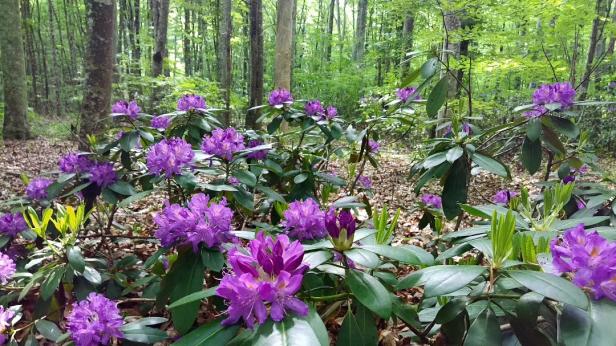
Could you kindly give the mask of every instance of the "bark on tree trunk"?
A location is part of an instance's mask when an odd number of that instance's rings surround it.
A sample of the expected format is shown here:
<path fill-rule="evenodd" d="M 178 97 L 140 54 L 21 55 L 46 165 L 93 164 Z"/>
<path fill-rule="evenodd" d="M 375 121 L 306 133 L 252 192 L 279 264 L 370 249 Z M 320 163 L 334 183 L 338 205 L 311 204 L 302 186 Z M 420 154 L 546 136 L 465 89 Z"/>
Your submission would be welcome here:
<path fill-rule="evenodd" d="M 0 8 L 0 51 L 3 76 L 4 98 L 4 111 L 3 134 L 4 139 L 26 139 L 30 137 L 29 127 L 27 121 L 27 93 L 25 63 L 21 29 L 19 4 L 18 0 L 4 0 Z"/>
<path fill-rule="evenodd" d="M 250 100 L 249 107 L 254 107 L 262 104 L 264 91 L 263 80 L 264 71 L 263 50 L 263 33 L 262 0 L 250 0 L 250 10 L 249 8 L 250 18 L 250 83 L 249 92 Z M 254 129 L 258 128 L 256 121 L 260 115 L 260 109 L 247 111 L 246 122 L 246 127 Z"/>
<path fill-rule="evenodd" d="M 167 56 L 167 49 L 166 45 L 167 41 L 167 33 L 169 9 L 169 0 L 151 0 L 152 19 L 154 24 L 155 38 L 155 46 L 152 59 L 152 74 L 155 78 L 163 73 L 163 68 L 164 60 Z M 165 71 L 165 75 L 167 75 L 169 71 Z"/>
<path fill-rule="evenodd" d="M 293 55 L 293 31 L 294 23 L 293 18 L 294 0 L 279 0 L 277 4 L 276 42 L 275 64 L 274 71 L 274 84 L 276 88 L 284 88 L 291 91 L 291 75 Z"/>
<path fill-rule="evenodd" d="M 88 148 L 86 137 L 89 134 L 100 134 L 104 126 L 104 120 L 109 118 L 110 109 L 114 54 L 114 16 L 115 5 L 114 0 L 89 0 L 89 21 L 91 25 L 89 32 L 88 48 L 85 63 L 86 71 L 85 90 L 81 113 L 79 134 L 80 140 L 80 149 Z"/>
<path fill-rule="evenodd" d="M 24 27 L 24 42 L 26 43 L 27 61 L 29 67 L 28 70 L 32 80 L 32 97 L 34 109 L 36 113 L 42 113 L 40 102 L 40 97 L 38 87 L 38 72 L 37 59 L 34 47 L 34 39 L 32 17 L 31 9 L 29 0 L 22 0 L 21 10 Z"/>
<path fill-rule="evenodd" d="M 401 72 L 402 78 L 406 77 L 409 71 L 410 65 L 410 60 L 406 57 L 406 53 L 412 50 L 413 42 L 414 20 L 414 16 L 409 14 L 405 17 L 403 25 L 402 36 L 402 41 L 403 55 L 401 61 Z"/>
<path fill-rule="evenodd" d="M 191 13 L 189 7 L 185 7 L 184 10 L 184 34 L 183 32 L 184 37 L 183 42 L 184 48 L 183 52 L 184 56 L 185 71 L 185 75 L 190 76 L 192 73 L 191 36 Z M 190 2 L 186 2 L 188 3 L 185 6 L 191 3 Z"/>
<path fill-rule="evenodd" d="M 219 45 L 218 49 L 219 53 L 219 81 L 223 90 L 223 94 L 225 109 L 223 115 L 224 125 L 229 126 L 231 122 L 230 115 L 230 106 L 231 84 L 232 77 L 231 40 L 232 29 L 231 14 L 231 0 L 220 0 L 220 13 L 222 17 L 219 26 Z"/>
<path fill-rule="evenodd" d="M 336 0 L 330 0 L 329 11 L 328 25 L 327 34 L 326 57 L 326 61 L 329 63 L 331 59 L 332 47 L 333 33 L 334 17 Z"/>
<path fill-rule="evenodd" d="M 368 0 L 359 0 L 358 7 L 357 22 L 356 26 L 355 39 L 355 43 L 353 51 L 352 57 L 354 61 L 361 61 L 365 52 L 366 27 L 367 17 Z"/>
<path fill-rule="evenodd" d="M 603 12 L 603 0 L 596 0 L 596 15 L 593 21 L 588 52 L 587 57 L 585 69 L 580 84 L 579 88 L 580 94 L 578 99 L 581 101 L 586 99 L 588 93 L 588 89 L 590 82 L 590 78 L 593 71 L 597 47 L 597 45 L 602 36 L 600 31 L 602 31 L 601 24 L 601 16 Z"/>
<path fill-rule="evenodd" d="M 49 28 L 51 49 L 52 63 L 55 72 L 53 75 L 54 86 L 55 110 L 56 116 L 63 116 L 63 110 L 61 94 L 62 83 L 61 78 L 62 77 L 61 68 L 58 62 L 57 53 L 57 49 L 55 37 L 55 31 L 53 23 L 53 1 L 48 1 L 48 14 Z"/>

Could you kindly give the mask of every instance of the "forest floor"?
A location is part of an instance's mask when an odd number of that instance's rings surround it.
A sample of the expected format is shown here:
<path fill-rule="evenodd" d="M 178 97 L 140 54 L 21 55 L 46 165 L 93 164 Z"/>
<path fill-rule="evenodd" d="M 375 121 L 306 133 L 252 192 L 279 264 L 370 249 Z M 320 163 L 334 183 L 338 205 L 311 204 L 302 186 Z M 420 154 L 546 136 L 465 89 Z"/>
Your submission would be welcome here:
<path fill-rule="evenodd" d="M 429 249 L 433 234 L 429 228 L 421 230 L 417 227 L 423 212 L 417 208 L 418 196 L 413 193 L 413 181 L 409 177 L 410 165 L 408 155 L 400 154 L 401 151 L 384 148 L 380 155 L 380 167 L 376 169 L 367 166 L 365 174 L 373 180 L 374 194 L 370 199 L 373 208 L 381 208 L 386 204 L 391 214 L 399 207 L 401 212 L 394 242 L 414 245 Z M 0 149 L 0 202 L 24 193 L 25 186 L 19 176 L 24 174 L 32 178 L 47 172 L 56 172 L 58 159 L 67 152 L 76 150 L 76 146 L 67 140 L 38 139 L 29 141 L 6 141 Z M 134 254 L 144 259 L 156 249 L 156 243 L 152 238 L 155 228 L 152 215 L 161 208 L 166 197 L 162 191 L 121 210 L 117 214 L 117 226 L 113 233 L 123 236 L 129 234 L 134 238 L 130 239 L 118 237 L 111 248 L 106 244 L 109 258 L 118 259 L 129 253 Z M 482 204 L 491 199 L 497 190 L 505 188 L 517 191 L 524 185 L 531 190 L 531 194 L 540 191 L 533 183 L 538 182 L 540 174 L 530 177 L 521 167 L 514 164 L 512 168 L 512 179 L 508 182 L 494 175 L 483 173 L 473 176 L 469 193 L 469 204 Z M 384 345 L 401 345 L 400 329 L 393 330 L 384 329 L 381 338 Z M 398 293 L 408 302 L 417 303 L 421 295 L 421 290 L 415 289 Z M 342 317 L 328 321 L 328 328 L 334 336 L 342 321 Z M 343 178 L 347 173 L 343 163 L 333 163 L 332 170 Z M 440 193 L 440 188 L 435 182 L 425 188 L 423 192 Z M 444 224 L 444 232 L 452 231 L 456 225 L 454 221 Z M 470 219 L 465 218 L 462 222 L 461 229 L 470 224 Z M 84 239 L 86 243 L 92 242 L 91 248 L 95 248 L 96 239 Z M 411 268 L 401 268 L 401 276 L 407 273 Z M 367 213 L 359 218 L 367 218 Z M 340 191 L 341 196 L 346 192 Z"/>

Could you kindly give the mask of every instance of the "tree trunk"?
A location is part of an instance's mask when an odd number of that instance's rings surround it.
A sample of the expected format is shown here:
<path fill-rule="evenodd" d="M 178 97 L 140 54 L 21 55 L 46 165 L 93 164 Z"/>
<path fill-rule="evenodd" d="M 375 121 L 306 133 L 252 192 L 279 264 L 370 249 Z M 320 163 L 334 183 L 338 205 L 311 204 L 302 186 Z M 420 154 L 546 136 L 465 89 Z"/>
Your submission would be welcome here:
<path fill-rule="evenodd" d="M 262 104 L 264 91 L 263 80 L 264 72 L 263 49 L 263 33 L 262 0 L 250 0 L 250 7 L 249 11 L 250 23 L 250 81 L 249 94 L 250 100 L 249 107 L 254 107 Z M 260 115 L 260 109 L 247 111 L 246 122 L 246 127 L 254 129 L 258 127 L 256 121 Z"/>
<path fill-rule="evenodd" d="M 327 32 L 326 57 L 326 61 L 329 63 L 331 59 L 333 34 L 334 18 L 336 0 L 330 0 L 329 11 L 328 25 Z"/>
<path fill-rule="evenodd" d="M 90 26 L 88 47 L 85 62 L 86 74 L 85 89 L 81 112 L 80 131 L 80 148 L 84 150 L 88 148 L 86 137 L 90 134 L 100 134 L 104 126 L 104 120 L 109 118 L 111 99 L 114 53 L 114 45 L 113 40 L 115 28 L 114 12 L 115 6 L 114 0 L 89 0 L 89 11 L 88 15 Z"/>
<path fill-rule="evenodd" d="M 26 44 L 26 51 L 28 71 L 31 77 L 32 89 L 32 95 L 31 99 L 34 105 L 34 109 L 36 113 L 42 113 L 40 102 L 40 97 L 38 87 L 38 72 L 37 59 L 34 46 L 33 22 L 30 4 L 30 0 L 22 0 L 21 8 L 24 27 L 24 41 Z"/>
<path fill-rule="evenodd" d="M 602 23 L 601 16 L 603 12 L 603 4 L 604 0 L 596 0 L 596 15 L 593 21 L 588 52 L 585 69 L 579 88 L 580 94 L 578 99 L 581 101 L 586 99 L 590 82 L 590 78 L 593 71 L 597 47 L 597 45 L 602 35 L 602 29 L 601 27 Z"/>
<path fill-rule="evenodd" d="M 367 14 L 368 4 L 368 0 L 359 0 L 358 7 L 357 21 L 355 35 L 355 43 L 353 51 L 352 57 L 354 61 L 362 61 L 365 51 L 366 30 Z"/>
<path fill-rule="evenodd" d="M 167 33 L 169 10 L 169 0 L 151 0 L 151 6 L 152 18 L 154 26 L 155 40 L 155 46 L 152 59 L 152 74 L 155 78 L 163 73 L 163 68 L 164 60 L 167 56 L 167 50 L 166 46 L 167 40 Z M 165 75 L 167 75 L 169 71 L 165 71 Z"/>
<path fill-rule="evenodd" d="M 231 39 L 232 31 L 231 12 L 232 0 L 220 0 L 220 8 L 221 20 L 219 24 L 219 44 L 218 48 L 219 58 L 219 81 L 223 90 L 223 97 L 225 106 L 225 110 L 223 114 L 224 124 L 229 127 L 230 123 L 230 99 L 231 91 L 232 71 L 231 48 Z"/>
<path fill-rule="evenodd" d="M 3 76 L 4 98 L 4 111 L 3 134 L 4 139 L 26 139 L 30 137 L 29 126 L 27 122 L 27 93 L 26 76 L 24 54 L 21 29 L 19 4 L 18 0 L 3 0 L 0 10 L 0 51 Z"/>
<path fill-rule="evenodd" d="M 401 62 L 401 74 L 402 78 L 406 77 L 409 71 L 410 67 L 410 61 L 405 54 L 412 50 L 413 42 L 414 19 L 413 15 L 410 14 L 405 16 L 403 25 L 402 36 L 402 42 L 403 56 Z"/>
<path fill-rule="evenodd" d="M 276 47 L 274 73 L 274 84 L 276 88 L 284 88 L 291 91 L 291 79 L 293 55 L 293 32 L 294 25 L 293 10 L 295 6 L 294 0 L 278 0 L 277 7 L 276 40 Z"/>
<path fill-rule="evenodd" d="M 62 82 L 61 80 L 62 76 L 62 71 L 60 66 L 58 62 L 57 53 L 57 49 L 55 37 L 55 31 L 53 23 L 53 1 L 48 1 L 48 14 L 49 28 L 51 49 L 52 63 L 55 73 L 53 74 L 55 106 L 55 110 L 56 116 L 62 116 L 63 114 L 62 100 L 61 96 Z"/>
<path fill-rule="evenodd" d="M 132 60 L 134 64 L 133 73 L 136 75 L 141 75 L 141 57 L 140 34 L 140 0 L 134 0 L 132 8 L 132 30 L 130 30 L 130 34 L 132 49 Z"/>
<path fill-rule="evenodd" d="M 190 9 L 187 5 L 191 4 L 188 0 L 185 5 L 184 12 L 184 36 L 183 41 L 184 47 L 183 52 L 184 56 L 185 74 L 186 76 L 190 76 L 192 73 L 191 36 L 191 14 Z"/>

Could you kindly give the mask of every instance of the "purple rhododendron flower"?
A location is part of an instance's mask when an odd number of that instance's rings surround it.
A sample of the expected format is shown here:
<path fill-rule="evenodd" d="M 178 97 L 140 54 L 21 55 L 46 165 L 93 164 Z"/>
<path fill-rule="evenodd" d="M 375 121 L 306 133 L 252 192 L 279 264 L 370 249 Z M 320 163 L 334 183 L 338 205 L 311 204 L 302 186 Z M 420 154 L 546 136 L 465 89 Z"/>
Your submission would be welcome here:
<path fill-rule="evenodd" d="M 192 94 L 186 94 L 179 99 L 177 103 L 177 109 L 180 111 L 205 110 L 207 106 L 204 98 L 198 95 Z"/>
<path fill-rule="evenodd" d="M 525 117 L 534 118 L 539 117 L 547 113 L 548 109 L 544 106 L 547 104 L 558 103 L 560 104 L 560 109 L 563 110 L 570 108 L 575 100 L 576 92 L 575 90 L 569 82 L 561 82 L 563 83 L 544 84 L 533 93 L 533 104 L 536 106 L 531 110 L 525 113 Z"/>
<path fill-rule="evenodd" d="M 112 113 L 122 115 L 127 115 L 130 119 L 135 120 L 139 115 L 141 109 L 134 100 L 128 102 L 124 100 L 120 100 L 115 103 L 112 107 Z"/>
<path fill-rule="evenodd" d="M 594 299 L 599 299 L 605 296 L 616 301 L 616 243 L 608 241 L 596 232 L 588 232 L 584 229 L 584 225 L 580 224 L 574 228 L 568 230 L 563 234 L 562 239 L 556 238 L 552 240 L 550 247 L 553 258 L 553 265 L 557 273 L 571 273 L 573 277 L 572 282 L 578 286 L 586 289 L 593 293 Z"/>
<path fill-rule="evenodd" d="M 15 273 L 16 271 L 16 267 L 14 261 L 7 255 L 0 252 L 0 284 L 6 285 Z"/>
<path fill-rule="evenodd" d="M 313 100 L 306 102 L 306 103 L 304 108 L 307 115 L 312 116 L 323 116 L 325 111 L 320 101 L 318 100 Z"/>
<path fill-rule="evenodd" d="M 217 156 L 225 160 L 230 161 L 232 160 L 235 153 L 244 149 L 245 148 L 244 141 L 244 137 L 232 127 L 231 127 L 223 130 L 219 128 L 215 129 L 210 136 L 207 135 L 203 137 L 203 141 L 201 147 L 202 151 L 208 154 Z"/>
<path fill-rule="evenodd" d="M 406 88 L 397 89 L 396 92 L 397 97 L 404 103 L 406 103 L 410 97 L 410 96 L 416 92 L 416 88 L 412 87 L 404 87 Z M 421 95 L 417 94 L 414 98 L 415 100 L 419 100 Z"/>
<path fill-rule="evenodd" d="M 380 149 L 380 143 L 374 140 L 370 139 L 368 142 L 368 149 L 370 153 L 378 153 Z"/>
<path fill-rule="evenodd" d="M 88 171 L 89 169 L 94 163 L 93 161 L 89 159 L 86 155 L 82 155 L 74 153 L 70 153 L 62 157 L 59 161 L 59 166 L 60 170 L 64 173 L 82 173 Z"/>
<path fill-rule="evenodd" d="M 147 166 L 149 171 L 154 174 L 159 175 L 164 174 L 166 178 L 170 178 L 181 173 L 182 169 L 189 166 L 195 155 L 190 144 L 182 139 L 173 137 L 175 138 L 164 139 L 152 146 L 147 155 Z"/>
<path fill-rule="evenodd" d="M 359 185 L 364 189 L 370 189 L 373 187 L 373 183 L 371 179 L 369 177 L 361 175 L 360 177 L 359 175 L 358 181 Z"/>
<path fill-rule="evenodd" d="M 576 205 L 578 209 L 582 209 L 586 208 L 586 202 L 581 198 L 576 198 Z"/>
<path fill-rule="evenodd" d="M 328 106 L 324 114 L 324 119 L 332 120 L 333 119 L 337 116 L 337 109 L 333 106 Z"/>
<path fill-rule="evenodd" d="M 209 196 L 201 193 L 194 195 L 186 208 L 176 204 L 167 204 L 163 211 L 155 216 L 154 220 L 158 227 L 155 236 L 160 239 L 162 246 L 169 247 L 178 243 L 188 242 L 192 244 L 194 250 L 197 251 L 200 244 L 204 244 L 210 248 L 217 247 L 223 243 L 231 241 L 235 239 L 231 233 L 231 225 L 233 217 L 233 211 L 227 207 L 226 200 L 223 198 L 220 203 L 211 202 Z"/>
<path fill-rule="evenodd" d="M 499 190 L 492 198 L 492 200 L 495 204 L 504 205 L 508 204 L 511 199 L 512 198 L 518 195 L 518 194 L 519 193 L 505 189 L 503 190 Z"/>
<path fill-rule="evenodd" d="M 0 233 L 13 237 L 19 233 L 27 229 L 28 227 L 24 219 L 22 214 L 18 212 L 14 213 L 6 213 L 0 217 Z"/>
<path fill-rule="evenodd" d="M 0 305 L 0 345 L 4 345 L 8 339 L 6 333 L 12 325 L 12 321 L 15 315 L 15 312 Z"/>
<path fill-rule="evenodd" d="M 89 171 L 90 175 L 90 180 L 95 183 L 102 188 L 109 186 L 116 182 L 118 177 L 115 171 L 112 163 L 104 162 L 102 163 L 97 163 L 92 166 Z"/>
<path fill-rule="evenodd" d="M 47 191 L 48 187 L 55 181 L 45 178 L 36 178 L 32 179 L 26 188 L 26 193 L 27 197 L 33 200 L 42 200 L 46 199 L 48 195 Z"/>
<path fill-rule="evenodd" d="M 329 234 L 333 238 L 338 238 L 340 235 L 340 233 L 344 228 L 347 232 L 347 238 L 352 238 L 355 232 L 356 228 L 356 223 L 355 219 L 350 211 L 345 209 L 341 211 L 337 214 L 334 208 L 330 208 L 325 216 L 325 226 Z"/>
<path fill-rule="evenodd" d="M 76 346 L 88 346 L 105 345 L 110 344 L 113 338 L 119 338 L 123 337 L 122 329 L 123 321 L 116 303 L 107 298 L 101 294 L 91 292 L 85 300 L 73 303 L 72 310 L 67 319 L 67 324 L 71 337 Z"/>
<path fill-rule="evenodd" d="M 297 241 L 291 242 L 287 236 L 281 234 L 275 239 L 265 236 L 262 231 L 250 242 L 246 253 L 236 249 L 231 250 L 228 257 L 232 270 L 224 276 L 215 293 L 221 297 L 229 301 L 228 318 L 223 321 L 222 325 L 232 325 L 242 320 L 249 328 L 253 328 L 255 324 L 263 324 L 268 319 L 268 311 L 272 321 L 281 322 L 287 314 L 292 313 L 302 316 L 306 316 L 309 310 L 306 304 L 294 296 L 300 289 L 304 273 L 308 270 L 308 266 L 302 263 L 304 254 L 303 246 Z"/>
<path fill-rule="evenodd" d="M 241 183 L 237 177 L 231 176 L 228 179 L 228 183 L 231 185 L 235 186 L 239 186 Z"/>
<path fill-rule="evenodd" d="M 467 135 L 471 135 L 472 133 L 472 129 L 469 123 L 465 122 L 464 122 L 462 126 L 462 132 L 466 134 Z M 445 136 L 450 135 L 454 132 L 453 131 L 451 124 L 447 126 L 447 127 L 444 134 Z"/>
<path fill-rule="evenodd" d="M 574 182 L 575 180 L 575 176 L 571 175 L 569 175 L 565 176 L 562 180 L 562 181 L 564 184 L 568 184 Z"/>
<path fill-rule="evenodd" d="M 169 117 L 165 116 L 157 116 L 152 118 L 151 123 L 151 127 L 161 131 L 167 129 L 171 123 L 171 119 Z"/>
<path fill-rule="evenodd" d="M 246 157 L 250 159 L 260 160 L 264 160 L 267 156 L 269 151 L 268 149 L 264 149 L 262 150 L 254 151 L 249 153 Z M 250 140 L 248 144 L 248 148 L 252 148 L 264 145 L 263 141 L 256 139 L 254 140 Z"/>
<path fill-rule="evenodd" d="M 433 208 L 438 209 L 442 208 L 442 200 L 440 196 L 433 194 L 423 194 L 421 198 L 422 203 L 429 207 Z"/>
<path fill-rule="evenodd" d="M 284 213 L 284 219 L 281 224 L 284 226 L 287 233 L 290 237 L 304 241 L 302 240 L 319 239 L 325 237 L 327 234 L 324 223 L 325 212 L 321 211 L 318 204 L 314 199 L 309 198 L 303 201 L 295 201 L 290 203 L 287 210 Z"/>
<path fill-rule="evenodd" d="M 276 89 L 271 92 L 268 98 L 268 102 L 270 106 L 276 107 L 280 107 L 293 102 L 293 98 L 291 93 L 287 90 L 283 88 L 278 88 L 280 89 Z"/>

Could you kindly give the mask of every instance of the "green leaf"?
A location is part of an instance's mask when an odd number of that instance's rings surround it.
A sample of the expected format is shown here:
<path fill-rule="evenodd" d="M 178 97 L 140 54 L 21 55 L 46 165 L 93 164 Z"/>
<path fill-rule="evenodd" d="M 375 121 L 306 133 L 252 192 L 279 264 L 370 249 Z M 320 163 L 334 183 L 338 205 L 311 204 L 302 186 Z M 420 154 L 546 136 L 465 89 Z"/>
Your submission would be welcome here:
<path fill-rule="evenodd" d="M 251 172 L 247 170 L 238 170 L 233 173 L 233 177 L 234 175 L 239 181 L 248 186 L 253 187 L 256 185 L 257 181 L 257 177 Z"/>
<path fill-rule="evenodd" d="M 195 292 L 186 296 L 175 301 L 166 308 L 170 310 L 187 304 L 195 302 L 199 302 L 204 299 L 208 298 L 216 294 L 216 290 L 218 286 L 212 287 L 202 291 Z"/>
<path fill-rule="evenodd" d="M 117 193 L 122 195 L 129 196 L 133 195 L 137 193 L 132 186 L 132 185 L 127 182 L 123 181 L 117 181 L 117 182 L 109 186 L 108 188 L 113 191 Z"/>
<path fill-rule="evenodd" d="M 564 310 L 559 317 L 558 339 L 559 345 L 574 346 L 609 346 L 613 345 L 616 338 L 616 330 L 613 319 L 616 314 L 616 303 L 608 299 L 597 300 L 591 300 L 589 305 L 588 312 L 570 305 L 566 305 Z"/>
<path fill-rule="evenodd" d="M 536 141 L 540 138 L 541 134 L 542 125 L 540 120 L 538 119 L 530 119 L 528 123 L 526 134 L 526 137 L 530 139 L 532 141 Z"/>
<path fill-rule="evenodd" d="M 506 272 L 510 277 L 522 285 L 535 292 L 552 299 L 584 309 L 588 308 L 588 298 L 585 293 L 569 281 L 560 277 L 547 273 L 532 271 L 511 270 Z"/>
<path fill-rule="evenodd" d="M 360 329 L 356 319 L 351 310 L 349 309 L 338 333 L 337 338 L 336 346 L 347 346 L 364 345 L 364 341 L 361 329 Z"/>
<path fill-rule="evenodd" d="M 167 339 L 168 337 L 166 332 L 162 330 L 150 327 L 139 325 L 125 325 L 122 329 L 123 339 L 135 342 L 151 344 L 157 343 Z"/>
<path fill-rule="evenodd" d="M 118 207 L 122 208 L 128 206 L 134 202 L 138 201 L 146 197 L 151 194 L 154 190 L 146 190 L 148 191 L 143 191 L 130 196 L 124 199 L 120 202 L 118 203 Z"/>
<path fill-rule="evenodd" d="M 474 320 L 469 329 L 466 337 L 463 344 L 466 346 L 502 345 L 502 336 L 499 323 L 494 312 L 488 304 L 488 307 Z"/>
<path fill-rule="evenodd" d="M 434 154 L 428 157 L 424 160 L 422 165 L 424 169 L 429 169 L 435 167 L 439 165 L 447 160 L 447 154 L 448 152 L 443 151 Z"/>
<path fill-rule="evenodd" d="M 353 248 L 346 251 L 343 254 L 354 262 L 368 268 L 376 268 L 380 263 L 379 257 L 372 252 L 361 248 Z"/>
<path fill-rule="evenodd" d="M 85 261 L 81 253 L 81 251 L 79 247 L 75 246 L 70 246 L 67 251 L 67 255 L 68 261 L 71 267 L 76 271 L 80 273 L 83 273 L 85 269 Z"/>
<path fill-rule="evenodd" d="M 503 177 L 509 177 L 510 175 L 508 168 L 504 164 L 497 160 L 491 157 L 475 152 L 472 157 L 472 161 L 482 168 L 489 172 L 490 172 Z"/>
<path fill-rule="evenodd" d="M 527 137 L 525 137 L 522 147 L 521 158 L 522 163 L 529 173 L 533 174 L 539 170 L 541 164 L 542 156 L 541 140 L 532 141 Z"/>
<path fill-rule="evenodd" d="M 352 269 L 346 271 L 346 282 L 347 284 L 358 301 L 384 319 L 388 319 L 390 317 L 392 309 L 392 303 L 390 295 L 386 288 L 382 285 L 378 279 L 366 273 Z"/>
<path fill-rule="evenodd" d="M 362 335 L 362 340 L 365 345 L 378 345 L 377 327 L 376 329 L 377 323 L 371 311 L 369 310 L 361 304 L 357 304 L 356 320 Z"/>
<path fill-rule="evenodd" d="M 566 136 L 572 139 L 576 139 L 580 132 L 578 128 L 571 120 L 564 118 L 551 115 L 546 118 L 546 122 L 551 123 L 552 127 Z"/>
<path fill-rule="evenodd" d="M 466 160 L 463 156 L 453 164 L 449 173 L 446 179 L 442 193 L 443 211 L 447 219 L 452 219 L 460 214 L 461 210 L 460 205 L 467 202 L 468 186 L 467 184 L 469 171 Z"/>
<path fill-rule="evenodd" d="M 544 143 L 549 149 L 558 154 L 563 154 L 567 151 L 563 144 L 558 137 L 558 135 L 551 129 L 549 127 L 543 126 L 543 134 L 542 138 Z"/>
<path fill-rule="evenodd" d="M 220 251 L 213 249 L 207 249 L 205 248 L 201 250 L 201 256 L 202 262 L 204 267 L 208 268 L 213 271 L 220 272 L 223 268 L 225 263 L 225 259 L 223 255 Z"/>
<path fill-rule="evenodd" d="M 448 302 L 443 306 L 439 310 L 435 318 L 435 322 L 439 324 L 444 324 L 449 322 L 465 311 L 469 300 L 467 297 L 461 297 L 452 300 Z"/>
<path fill-rule="evenodd" d="M 444 295 L 458 290 L 466 286 L 487 270 L 484 267 L 476 265 L 438 265 L 423 269 L 417 272 L 411 274 L 401 280 L 397 287 L 399 289 L 403 289 L 419 285 L 425 285 L 425 297 L 430 297 Z"/>
<path fill-rule="evenodd" d="M 308 265 L 310 269 L 312 269 L 324 263 L 329 260 L 332 256 L 332 255 L 331 251 L 328 251 L 324 250 L 322 251 L 317 251 L 309 252 L 304 255 L 303 262 L 304 263 Z"/>
<path fill-rule="evenodd" d="M 446 157 L 447 161 L 452 163 L 454 162 L 464 154 L 464 152 L 463 148 L 459 146 L 455 146 L 447 151 Z"/>
<path fill-rule="evenodd" d="M 270 200 L 277 201 L 282 203 L 286 203 L 285 199 L 279 193 L 268 187 L 260 185 L 257 185 L 256 188 L 258 190 L 265 194 Z"/>
<path fill-rule="evenodd" d="M 434 87 L 429 95 L 427 100 L 426 107 L 427 115 L 432 118 L 436 117 L 440 108 L 442 107 L 445 102 L 447 98 L 448 88 L 448 83 L 449 77 L 445 75 Z"/>
<path fill-rule="evenodd" d="M 326 329 L 319 317 L 312 311 L 305 319 L 297 316 L 288 316 L 282 321 L 277 323 L 270 320 L 263 324 L 256 327 L 254 331 L 247 330 L 229 343 L 228 346 L 245 346 L 318 346 L 329 346 L 329 342 Z M 211 344 L 215 346 L 220 344 Z"/>
<path fill-rule="evenodd" d="M 270 135 L 277 131 L 281 124 L 283 120 L 283 118 L 284 117 L 280 116 L 275 118 L 267 125 L 267 131 Z"/>
<path fill-rule="evenodd" d="M 432 264 L 433 260 L 432 256 L 423 249 L 416 247 L 395 246 L 397 247 L 385 245 L 362 245 L 360 248 L 373 252 L 382 256 L 396 260 L 405 263 L 416 265 L 428 265 Z"/>
<path fill-rule="evenodd" d="M 217 319 L 203 325 L 181 338 L 172 345 L 177 346 L 211 345 L 226 345 L 236 334 L 240 326 L 236 325 L 227 327 L 221 325 L 221 319 Z"/>
<path fill-rule="evenodd" d="M 48 340 L 55 342 L 63 335 L 61 331 L 56 324 L 50 321 L 44 320 L 38 320 L 35 322 L 35 326 L 39 333 L 45 337 Z"/>
<path fill-rule="evenodd" d="M 63 265 L 55 268 L 51 270 L 41 285 L 41 296 L 44 300 L 48 300 L 54 293 L 57 289 L 61 281 L 66 269 Z"/>
<path fill-rule="evenodd" d="M 100 285 L 102 282 L 102 278 L 100 274 L 97 270 L 90 266 L 86 266 L 83 273 L 84 278 L 91 283 L 95 285 Z"/>
<path fill-rule="evenodd" d="M 434 75 L 438 66 L 438 59 L 435 57 L 433 57 L 428 60 L 421 66 L 420 71 L 422 78 L 428 78 Z"/>

